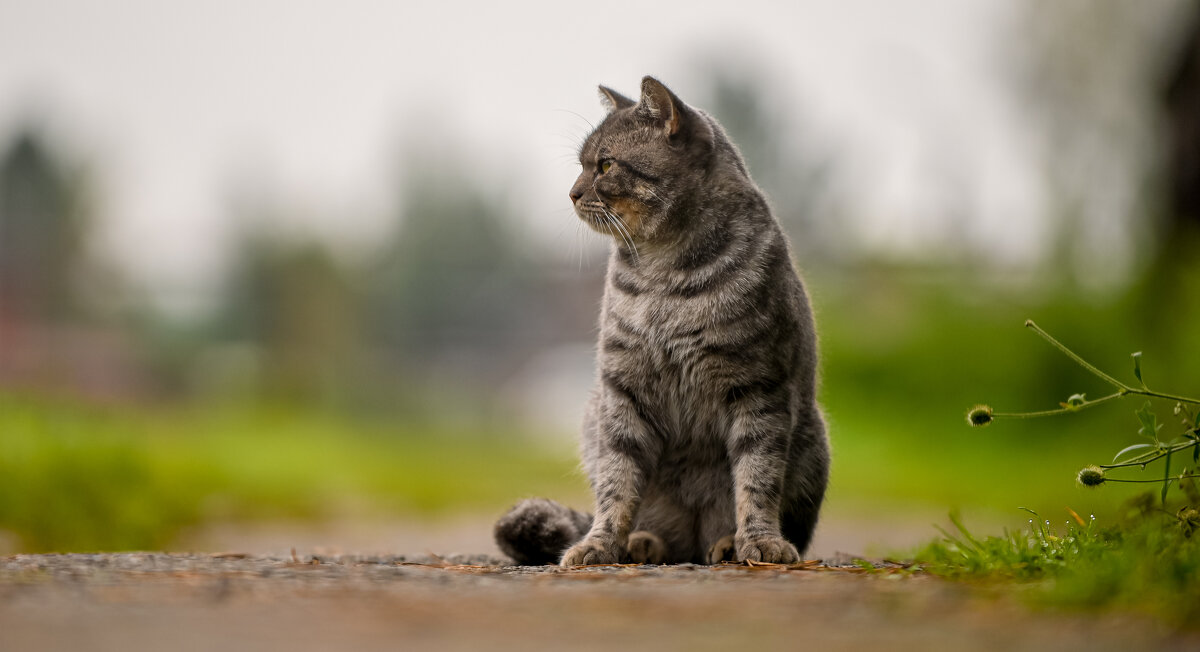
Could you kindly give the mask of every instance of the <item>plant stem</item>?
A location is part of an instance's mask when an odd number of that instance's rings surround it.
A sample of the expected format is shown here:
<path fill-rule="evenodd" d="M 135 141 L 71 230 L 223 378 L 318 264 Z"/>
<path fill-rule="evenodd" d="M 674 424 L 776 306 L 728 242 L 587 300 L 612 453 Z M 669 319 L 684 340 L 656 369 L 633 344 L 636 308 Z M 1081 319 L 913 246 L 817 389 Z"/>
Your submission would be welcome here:
<path fill-rule="evenodd" d="M 1127 387 L 1124 393 L 1131 394 L 1135 394 L 1150 397 L 1174 401 L 1182 403 L 1196 404 L 1200 404 L 1200 399 L 1191 398 L 1162 393 L 1146 389 L 1142 389 Z"/>
<path fill-rule="evenodd" d="M 1121 479 L 1105 477 L 1104 482 L 1139 483 L 1156 483 L 1173 482 L 1192 477 L 1200 477 L 1195 474 L 1187 474 L 1181 478 L 1177 476 L 1147 480 Z"/>
<path fill-rule="evenodd" d="M 1126 394 L 1123 392 L 1117 392 L 1106 396 L 1077 405 L 1056 409 L 1036 412 L 1014 413 L 995 413 L 991 416 L 995 418 L 1031 418 L 1073 413 L 1111 400 L 1118 399 Z"/>
<path fill-rule="evenodd" d="M 1108 375 L 1092 365 L 1058 341 L 1045 331 L 1038 326 L 1031 320 L 1026 320 L 1025 325 L 1062 352 L 1090 372 L 1109 383 L 1120 389 L 1128 391 L 1132 389 L 1123 383 Z"/>
<path fill-rule="evenodd" d="M 1026 320 L 1025 325 L 1045 340 L 1091 373 L 1120 390 L 1116 396 L 1128 394 L 1133 394 L 1185 403 L 1200 405 L 1200 399 L 1196 399 L 1153 391 L 1146 388 L 1136 388 L 1125 384 L 1100 370 L 1088 362 L 1061 343 L 1031 320 Z M 1094 403 L 1111 397 L 1106 397 L 1090 403 Z"/>

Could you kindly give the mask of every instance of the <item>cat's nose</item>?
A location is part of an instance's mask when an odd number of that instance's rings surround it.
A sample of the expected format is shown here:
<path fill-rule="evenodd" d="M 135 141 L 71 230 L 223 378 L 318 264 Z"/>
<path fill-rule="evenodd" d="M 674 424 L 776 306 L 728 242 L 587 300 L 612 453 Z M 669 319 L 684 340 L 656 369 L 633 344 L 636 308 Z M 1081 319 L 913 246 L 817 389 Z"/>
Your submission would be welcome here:
<path fill-rule="evenodd" d="M 580 189 L 576 188 L 572 188 L 569 194 L 572 203 L 577 202 L 582 196 L 584 192 Z"/>

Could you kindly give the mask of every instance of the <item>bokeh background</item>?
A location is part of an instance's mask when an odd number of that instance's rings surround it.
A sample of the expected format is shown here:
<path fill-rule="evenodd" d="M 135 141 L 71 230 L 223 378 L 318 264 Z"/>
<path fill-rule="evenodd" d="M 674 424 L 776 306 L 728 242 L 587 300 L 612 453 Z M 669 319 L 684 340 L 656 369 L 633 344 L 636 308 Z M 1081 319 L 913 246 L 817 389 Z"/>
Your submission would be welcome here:
<path fill-rule="evenodd" d="M 547 495 L 585 507 L 590 500 L 575 458 L 575 431 L 588 390 L 607 242 L 577 223 L 567 198 L 579 142 L 603 115 L 595 90 L 600 82 L 635 96 L 641 76 L 651 73 L 726 125 L 787 229 L 816 306 L 822 345 L 822 390 L 835 450 L 833 481 L 815 552 L 887 550 L 930 538 L 951 509 L 986 527 L 1023 523 L 1027 506 L 1058 522 L 1068 508 L 1113 519 L 1134 489 L 1078 489 L 1074 472 L 1136 440 L 1135 400 L 1071 416 L 969 429 L 963 415 L 977 401 L 1008 411 L 1052 408 L 1075 392 L 1098 396 L 1108 389 L 1021 327 L 1030 317 L 1101 367 L 1132 381 L 1131 351 L 1141 350 L 1150 386 L 1179 393 L 1200 392 L 1200 263 L 1200 3 L 1169 0 L 743 2 L 717 8 L 682 2 L 588 4 L 281 0 L 191 3 L 0 0 L 0 552 L 320 546 L 405 552 L 488 552 L 490 520 L 521 496 Z"/>

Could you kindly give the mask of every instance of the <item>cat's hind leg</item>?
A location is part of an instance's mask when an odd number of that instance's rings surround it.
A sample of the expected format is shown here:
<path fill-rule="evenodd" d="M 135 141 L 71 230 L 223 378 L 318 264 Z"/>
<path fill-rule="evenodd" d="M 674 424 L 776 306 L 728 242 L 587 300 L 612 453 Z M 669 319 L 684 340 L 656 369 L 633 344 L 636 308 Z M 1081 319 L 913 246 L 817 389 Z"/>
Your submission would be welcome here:
<path fill-rule="evenodd" d="M 565 550 L 584 537 L 591 526 L 592 516 L 570 508 L 551 500 L 540 498 L 522 500 L 501 517 L 494 526 L 494 536 L 498 547 L 520 565 L 544 565 L 557 563 Z"/>
<path fill-rule="evenodd" d="M 734 542 L 734 535 L 730 534 L 720 539 L 711 546 L 706 554 L 706 562 L 711 565 L 718 564 L 725 561 L 737 561 L 737 555 L 736 546 Z"/>
<path fill-rule="evenodd" d="M 781 503 L 781 532 L 803 554 L 810 544 L 824 497 L 829 475 L 829 457 L 828 442 L 822 415 L 814 408 L 801 415 L 794 433 L 792 445 L 789 454 L 791 459 Z"/>
<path fill-rule="evenodd" d="M 665 562 L 667 555 L 666 545 L 662 538 L 651 532 L 644 530 L 639 530 L 630 534 L 627 549 L 627 554 L 632 562 L 638 564 L 661 564 Z"/>

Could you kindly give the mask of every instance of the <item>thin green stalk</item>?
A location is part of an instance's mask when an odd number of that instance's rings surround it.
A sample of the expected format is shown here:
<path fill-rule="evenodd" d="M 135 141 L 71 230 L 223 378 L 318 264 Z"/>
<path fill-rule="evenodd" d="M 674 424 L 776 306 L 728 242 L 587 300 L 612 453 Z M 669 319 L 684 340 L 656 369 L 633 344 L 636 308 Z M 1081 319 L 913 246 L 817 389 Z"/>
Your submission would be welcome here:
<path fill-rule="evenodd" d="M 1133 389 L 1128 386 L 1103 372 L 1089 363 L 1081 357 L 1062 344 L 1045 331 L 1038 326 L 1031 320 L 1026 320 L 1025 325 L 1080 365 L 1098 377 L 1120 389 L 1127 391 Z"/>
<path fill-rule="evenodd" d="M 1112 400 L 1120 398 L 1126 394 L 1123 392 L 1117 392 L 1112 394 L 1076 405 L 1050 410 L 1034 412 L 1016 413 L 994 413 L 992 416 L 996 418 L 1032 418 L 1072 413 Z"/>
<path fill-rule="evenodd" d="M 1200 399 L 1191 398 L 1163 393 L 1146 389 L 1130 388 L 1126 388 L 1126 393 L 1133 394 L 1162 399 L 1183 403 L 1196 404 L 1200 405 Z"/>
<path fill-rule="evenodd" d="M 1130 483 L 1151 483 L 1176 482 L 1183 478 L 1200 477 L 1194 474 L 1189 474 L 1182 477 L 1175 476 L 1164 478 L 1145 480 L 1107 478 L 1103 479 L 1105 483 L 1111 482 Z"/>
<path fill-rule="evenodd" d="M 1061 343 L 1031 320 L 1026 320 L 1025 325 L 1049 343 L 1069 357 L 1085 369 L 1120 390 L 1116 395 L 1133 394 L 1185 403 L 1200 405 L 1200 399 L 1191 398 L 1158 392 L 1144 387 L 1138 388 L 1130 386 L 1105 373 L 1088 362 Z"/>

